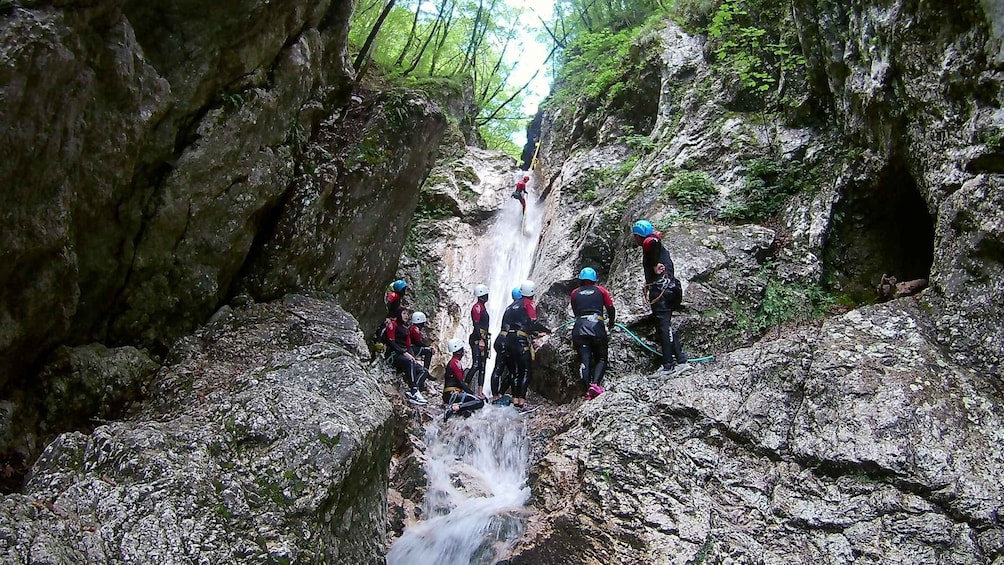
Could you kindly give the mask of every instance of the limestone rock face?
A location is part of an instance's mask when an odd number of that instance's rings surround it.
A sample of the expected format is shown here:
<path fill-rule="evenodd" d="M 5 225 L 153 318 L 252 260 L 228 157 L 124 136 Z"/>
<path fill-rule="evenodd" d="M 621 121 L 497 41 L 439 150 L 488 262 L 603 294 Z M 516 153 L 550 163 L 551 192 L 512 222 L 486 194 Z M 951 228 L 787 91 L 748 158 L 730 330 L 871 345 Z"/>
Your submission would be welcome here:
<path fill-rule="evenodd" d="M 685 563 L 726 560 L 773 563 L 846 563 L 867 557 L 887 563 L 987 563 L 1002 550 L 1001 498 L 1004 488 L 1000 470 L 1004 460 L 1000 434 L 1002 407 L 986 377 L 954 366 L 940 351 L 933 322 L 911 297 L 829 319 L 821 325 L 741 349 L 678 376 L 631 374 L 611 379 L 612 391 L 579 405 L 560 425 L 550 451 L 535 467 L 534 505 L 540 511 L 512 563 Z"/>
<path fill-rule="evenodd" d="M 164 354 L 176 338 L 188 334 L 239 293 L 259 301 L 277 299 L 292 289 L 316 289 L 332 294 L 364 321 L 378 303 L 382 282 L 393 275 L 422 181 L 431 169 L 445 122 L 441 109 L 413 93 L 356 92 L 345 46 L 351 2 L 248 0 L 209 6 L 202 2 L 91 0 L 52 3 L 18 2 L 0 22 L 0 150 L 0 179 L 5 203 L 0 220 L 0 358 L 0 387 L 8 397 L 31 394 L 30 374 L 55 347 L 97 343 L 144 348 L 154 359 Z"/>
<path fill-rule="evenodd" d="M 432 164 L 444 120 L 438 108 L 422 100 L 381 99 L 369 92 L 350 99 L 352 71 L 344 49 L 351 3 L 249 0 L 209 8 L 202 2 L 100 2 L 68 2 L 50 8 L 22 2 L 4 17 L 0 47 L 5 105 L 0 110 L 5 158 L 0 171 L 7 203 L 2 220 L 2 284 L 0 362 L 5 380 L 17 377 L 42 354 L 62 343 L 114 342 L 164 349 L 204 321 L 232 294 L 245 274 L 257 276 L 246 286 L 271 299 L 294 287 L 325 287 L 334 292 L 365 286 L 378 274 L 374 262 L 391 272 L 403 237 L 373 229 L 362 230 L 353 222 L 394 212 L 406 218 L 417 201 L 418 188 Z M 273 246 L 296 234 L 300 261 L 280 272 L 268 264 L 281 258 Z M 331 250 L 339 239 L 380 254 L 380 260 Z M 335 214 L 310 213 L 305 200 L 338 210 Z M 316 138 L 333 128 L 320 124 L 342 123 L 342 137 Z M 385 102 L 401 121 L 386 120 Z M 345 147 L 361 144 L 355 158 Z M 345 206 L 345 201 L 365 202 L 366 206 Z M 296 227 L 296 221 L 320 224 Z"/>
<path fill-rule="evenodd" d="M 810 75 L 819 99 L 832 108 L 844 134 L 876 153 L 880 168 L 900 170 L 899 177 L 913 180 L 934 222 L 935 250 L 930 275 L 932 290 L 929 303 L 937 310 L 940 338 L 959 361 L 999 375 L 1004 357 L 1004 331 L 999 323 L 1004 296 L 1001 250 L 1004 234 L 1001 206 L 1004 147 L 999 143 L 1004 116 L 1000 108 L 1002 87 L 1000 7 L 973 0 L 943 6 L 901 2 L 856 4 L 851 2 L 818 3 L 797 1 L 793 5 L 809 60 Z"/>
<path fill-rule="evenodd" d="M 284 562 L 311 563 L 382 563 L 386 510 L 387 472 L 392 444 L 391 407 L 374 374 L 360 359 L 369 353 L 353 318 L 330 302 L 292 295 L 270 304 L 223 310 L 200 333 L 179 341 L 166 367 L 158 373 L 152 401 L 137 417 L 97 427 L 92 434 L 66 433 L 50 444 L 34 467 L 23 494 L 6 496 L 0 509 L 0 553 L 5 563 L 118 563 L 131 561 L 241 563 Z"/>

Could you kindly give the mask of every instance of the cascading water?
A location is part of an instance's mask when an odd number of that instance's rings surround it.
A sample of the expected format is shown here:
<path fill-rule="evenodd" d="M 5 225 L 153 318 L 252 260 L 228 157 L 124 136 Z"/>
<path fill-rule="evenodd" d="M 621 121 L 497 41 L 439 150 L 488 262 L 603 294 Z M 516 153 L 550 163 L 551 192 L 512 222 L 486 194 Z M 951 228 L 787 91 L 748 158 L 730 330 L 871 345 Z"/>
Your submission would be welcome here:
<path fill-rule="evenodd" d="M 512 544 L 521 534 L 524 527 L 525 505 L 530 493 L 526 484 L 529 465 L 529 448 L 525 418 L 510 407 L 489 406 L 467 418 L 456 417 L 445 423 L 439 418 L 426 428 L 428 490 L 423 501 L 424 521 L 409 526 L 388 552 L 387 565 L 490 565 L 504 558 Z M 479 272 L 471 275 L 489 286 L 489 310 L 492 336 L 498 334 L 504 309 L 511 301 L 511 291 L 528 276 L 539 235 L 542 214 L 531 198 L 534 193 L 532 180 L 528 189 L 525 221 L 518 200 L 510 199 L 507 191 L 501 210 L 485 236 L 479 252 Z M 490 376 L 495 359 L 491 357 L 487 372 Z M 485 383 L 486 394 L 491 395 L 490 383 Z M 513 185 L 523 173 L 513 177 Z"/>

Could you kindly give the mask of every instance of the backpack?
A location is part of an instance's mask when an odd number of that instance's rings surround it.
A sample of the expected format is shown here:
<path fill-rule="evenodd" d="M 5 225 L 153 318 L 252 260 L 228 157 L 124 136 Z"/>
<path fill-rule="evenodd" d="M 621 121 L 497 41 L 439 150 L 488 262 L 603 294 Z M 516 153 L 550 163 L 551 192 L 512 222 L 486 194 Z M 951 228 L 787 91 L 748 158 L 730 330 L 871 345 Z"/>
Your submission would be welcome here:
<path fill-rule="evenodd" d="M 682 303 L 682 285 L 680 281 L 675 277 L 668 277 L 668 281 L 665 288 L 665 298 L 672 309 L 675 311 L 679 310 Z"/>

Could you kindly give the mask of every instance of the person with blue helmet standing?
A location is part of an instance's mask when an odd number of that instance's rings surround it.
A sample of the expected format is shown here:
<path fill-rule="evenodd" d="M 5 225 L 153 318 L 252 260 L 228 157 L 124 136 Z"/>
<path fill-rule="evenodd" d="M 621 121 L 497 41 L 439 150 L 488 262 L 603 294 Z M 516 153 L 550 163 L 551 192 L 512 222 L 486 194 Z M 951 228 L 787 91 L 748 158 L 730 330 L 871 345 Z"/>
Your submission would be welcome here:
<path fill-rule="evenodd" d="M 538 321 L 537 309 L 534 302 L 535 284 L 533 280 L 526 280 L 520 286 L 521 298 L 512 302 L 503 313 L 502 330 L 507 332 L 505 347 L 515 361 L 515 371 L 513 375 L 513 406 L 521 412 L 530 411 L 530 407 L 526 403 L 526 396 L 532 377 L 532 365 L 535 355 L 533 340 L 535 336 L 543 333 L 550 334 L 552 330 Z"/>
<path fill-rule="evenodd" d="M 508 331 L 502 329 L 492 344 L 496 354 L 496 360 L 491 377 L 492 404 L 500 403 L 510 388 L 514 389 L 513 376 L 515 372 L 515 360 L 506 347 Z M 512 299 L 514 303 L 522 298 L 519 287 L 514 287 L 511 292 Z"/>
<path fill-rule="evenodd" d="M 662 243 L 662 236 L 647 219 L 640 219 L 633 224 L 632 233 L 635 244 L 642 248 L 645 281 L 644 294 L 658 323 L 663 360 L 662 369 L 682 371 L 689 368 L 688 359 L 683 350 L 678 336 L 674 334 L 672 327 L 672 311 L 679 307 L 682 297 L 682 289 L 678 280 L 675 276 L 675 268 L 669 252 Z"/>
<path fill-rule="evenodd" d="M 608 360 L 608 347 L 609 337 L 607 328 L 613 329 L 616 314 L 611 295 L 605 287 L 597 284 L 598 278 L 595 269 L 585 266 L 578 275 L 582 284 L 571 292 L 570 301 L 575 320 L 571 332 L 572 342 L 580 357 L 580 377 L 587 390 L 585 395 L 587 399 L 591 399 L 605 392 L 601 385 Z"/>

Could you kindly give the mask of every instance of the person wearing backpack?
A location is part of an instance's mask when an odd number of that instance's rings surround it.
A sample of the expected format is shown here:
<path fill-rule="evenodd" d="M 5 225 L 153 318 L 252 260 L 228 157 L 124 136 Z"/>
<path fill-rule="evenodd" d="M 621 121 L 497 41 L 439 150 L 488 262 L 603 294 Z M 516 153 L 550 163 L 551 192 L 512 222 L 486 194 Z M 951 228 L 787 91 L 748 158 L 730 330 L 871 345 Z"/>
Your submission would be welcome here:
<path fill-rule="evenodd" d="M 679 338 L 672 330 L 672 312 L 679 307 L 682 301 L 682 288 L 680 282 L 675 276 L 675 268 L 669 252 L 662 243 L 662 236 L 647 219 L 640 219 L 632 226 L 632 235 L 636 245 L 642 248 L 645 283 L 643 292 L 658 323 L 663 361 L 662 367 L 664 371 L 682 372 L 690 368 L 687 355 L 683 351 Z"/>
<path fill-rule="evenodd" d="M 613 329 L 615 321 L 615 309 L 610 295 L 606 288 L 596 283 L 598 279 L 596 271 L 590 267 L 584 267 L 579 274 L 581 285 L 570 293 L 570 303 L 575 319 L 571 334 L 572 342 L 580 357 L 580 379 L 587 388 L 585 395 L 586 399 L 592 399 L 604 392 L 601 383 L 608 360 L 608 346 L 609 338 L 607 328 Z"/>

